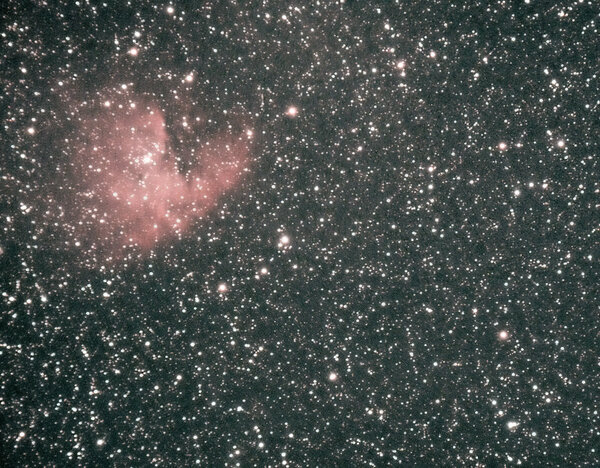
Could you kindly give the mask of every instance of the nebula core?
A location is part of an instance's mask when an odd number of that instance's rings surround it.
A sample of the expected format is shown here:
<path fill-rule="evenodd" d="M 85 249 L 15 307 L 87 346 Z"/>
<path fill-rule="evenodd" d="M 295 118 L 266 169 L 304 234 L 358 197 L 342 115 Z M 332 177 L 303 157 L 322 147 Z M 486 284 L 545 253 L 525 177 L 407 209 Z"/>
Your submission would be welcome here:
<path fill-rule="evenodd" d="M 247 168 L 251 131 L 234 136 L 218 134 L 203 142 L 196 138 L 194 146 L 186 149 L 192 156 L 193 169 L 184 174 L 178 169 L 177 160 L 183 155 L 173 152 L 163 113 L 154 105 L 114 104 L 107 101 L 104 110 L 93 117 L 82 119 L 81 129 L 73 164 L 76 180 L 76 206 L 71 210 L 76 220 L 71 223 L 76 245 L 86 245 L 105 260 L 116 260 L 123 258 L 127 249 L 136 248 L 145 253 L 162 240 L 179 237 L 188 230 L 192 222 L 207 215 L 221 197 L 237 186 Z"/>

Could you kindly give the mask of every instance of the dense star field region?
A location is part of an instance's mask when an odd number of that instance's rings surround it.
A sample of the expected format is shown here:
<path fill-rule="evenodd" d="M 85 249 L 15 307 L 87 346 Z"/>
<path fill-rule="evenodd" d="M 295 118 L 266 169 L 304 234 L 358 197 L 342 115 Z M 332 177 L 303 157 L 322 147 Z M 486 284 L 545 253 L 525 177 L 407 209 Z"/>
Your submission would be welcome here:
<path fill-rule="evenodd" d="M 600 6 L 595 0 L 548 1 L 178 1 L 7 0 L 0 9 L 0 466 L 102 466 L 600 466 L 600 268 L 600 168 Z"/>

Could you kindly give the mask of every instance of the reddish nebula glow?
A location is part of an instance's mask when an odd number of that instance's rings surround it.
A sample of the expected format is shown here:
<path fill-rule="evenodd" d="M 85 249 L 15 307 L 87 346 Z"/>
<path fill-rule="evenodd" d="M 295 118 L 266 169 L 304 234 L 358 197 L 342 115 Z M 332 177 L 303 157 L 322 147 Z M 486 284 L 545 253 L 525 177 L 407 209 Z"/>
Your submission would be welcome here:
<path fill-rule="evenodd" d="M 75 240 L 106 260 L 119 260 L 129 248 L 147 251 L 161 241 L 178 237 L 184 234 L 194 220 L 204 217 L 214 208 L 221 197 L 237 186 L 247 169 L 250 140 L 248 130 L 236 135 L 217 135 L 186 150 L 192 155 L 192 170 L 183 175 L 177 166 L 176 155 L 171 148 L 164 116 L 160 110 L 151 106 L 121 106 L 115 111 L 112 104 L 111 109 L 83 121 L 74 166 L 77 177 L 77 200 L 72 234 Z"/>

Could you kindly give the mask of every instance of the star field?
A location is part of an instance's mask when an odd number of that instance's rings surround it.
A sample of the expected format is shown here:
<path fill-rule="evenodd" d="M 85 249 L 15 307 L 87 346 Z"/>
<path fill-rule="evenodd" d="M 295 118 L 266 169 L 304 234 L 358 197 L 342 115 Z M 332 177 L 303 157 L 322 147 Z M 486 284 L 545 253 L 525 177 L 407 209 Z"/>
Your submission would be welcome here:
<path fill-rule="evenodd" d="M 123 2 L 8 0 L 0 16 L 0 466 L 590 466 L 600 466 L 599 365 L 600 125 L 598 5 L 592 0 L 491 2 L 227 1 Z"/>

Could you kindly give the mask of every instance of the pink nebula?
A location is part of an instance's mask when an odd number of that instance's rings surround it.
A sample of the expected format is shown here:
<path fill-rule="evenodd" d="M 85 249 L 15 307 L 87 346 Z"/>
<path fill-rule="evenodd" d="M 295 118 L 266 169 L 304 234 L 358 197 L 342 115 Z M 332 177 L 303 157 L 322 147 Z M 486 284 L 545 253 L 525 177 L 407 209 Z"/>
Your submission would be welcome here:
<path fill-rule="evenodd" d="M 216 135 L 203 144 L 195 143 L 194 147 L 186 149 L 192 157 L 192 170 L 185 174 L 179 171 L 175 154 L 171 147 L 164 117 L 161 111 L 152 106 L 120 106 L 117 110 L 107 109 L 95 116 L 84 119 L 74 162 L 75 173 L 77 177 L 77 198 L 75 220 L 71 222 L 73 238 L 105 260 L 120 260 L 131 247 L 145 253 L 161 241 L 180 237 L 188 230 L 192 222 L 207 215 L 216 205 L 220 198 L 238 185 L 248 166 L 249 141 L 248 132 L 242 132 L 238 135 Z"/>

